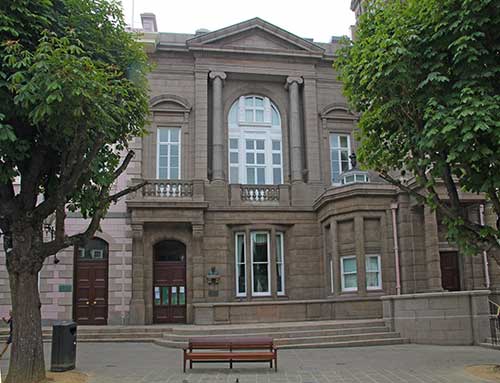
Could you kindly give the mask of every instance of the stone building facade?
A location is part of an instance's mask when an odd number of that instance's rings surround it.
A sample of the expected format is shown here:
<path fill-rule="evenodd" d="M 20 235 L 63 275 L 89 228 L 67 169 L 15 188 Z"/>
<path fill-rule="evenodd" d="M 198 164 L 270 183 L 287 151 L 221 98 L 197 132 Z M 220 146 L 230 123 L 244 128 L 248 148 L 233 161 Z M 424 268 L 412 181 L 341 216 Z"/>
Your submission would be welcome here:
<path fill-rule="evenodd" d="M 44 320 L 74 319 L 83 324 L 228 323 L 332 319 L 376 318 L 382 316 L 381 296 L 405 293 L 496 288 L 500 283 L 500 270 L 488 254 L 465 258 L 446 238 L 438 216 L 406 194 L 383 182 L 375 173 L 353 169 L 349 158 L 358 146 L 354 136 L 358 116 L 349 109 L 342 95 L 342 86 L 332 68 L 337 44 L 316 42 L 299 37 L 258 18 L 211 32 L 200 30 L 194 34 L 156 33 L 152 15 L 144 15 L 145 24 L 153 29 L 144 33 L 144 42 L 154 68 L 150 76 L 151 122 L 146 136 L 129 143 L 136 154 L 125 175 L 118 180 L 117 189 L 148 179 L 149 185 L 112 207 L 95 239 L 83 249 L 68 249 L 60 254 L 56 265 L 50 258 L 39 276 Z M 481 196 L 462 195 L 463 201 L 478 218 L 491 219 L 488 208 L 483 215 Z M 3 261 L 0 271 L 0 304 L 3 311 L 9 310 L 8 280 Z M 75 232 L 86 223 L 75 214 L 68 225 Z"/>

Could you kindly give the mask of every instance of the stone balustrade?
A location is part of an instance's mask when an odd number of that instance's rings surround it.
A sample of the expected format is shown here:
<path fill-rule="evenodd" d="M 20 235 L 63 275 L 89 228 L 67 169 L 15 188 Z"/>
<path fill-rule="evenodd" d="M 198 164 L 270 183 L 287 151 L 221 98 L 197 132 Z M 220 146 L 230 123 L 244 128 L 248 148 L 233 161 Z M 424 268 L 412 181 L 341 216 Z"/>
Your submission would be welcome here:
<path fill-rule="evenodd" d="M 171 198 L 193 198 L 193 185 L 192 181 L 174 180 L 167 180 L 155 179 L 153 180 L 144 180 L 149 183 L 139 190 L 143 198 L 144 197 Z"/>
<path fill-rule="evenodd" d="M 269 185 L 241 185 L 241 189 L 240 189 L 242 201 L 260 202 L 273 201 L 280 201 L 280 191 L 279 186 Z"/>

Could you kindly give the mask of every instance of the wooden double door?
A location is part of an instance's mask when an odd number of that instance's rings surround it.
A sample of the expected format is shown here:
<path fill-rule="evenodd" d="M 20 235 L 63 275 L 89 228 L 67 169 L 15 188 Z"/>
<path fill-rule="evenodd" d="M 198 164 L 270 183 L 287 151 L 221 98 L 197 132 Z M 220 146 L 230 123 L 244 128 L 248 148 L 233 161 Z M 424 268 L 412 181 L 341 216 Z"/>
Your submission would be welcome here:
<path fill-rule="evenodd" d="M 440 262 L 441 274 L 442 286 L 444 290 L 451 291 L 461 291 L 460 280 L 460 276 L 459 257 L 457 251 L 444 251 L 440 253 Z"/>
<path fill-rule="evenodd" d="M 153 275 L 154 279 L 153 288 L 153 323 L 186 323 L 186 252 L 185 245 L 177 241 L 162 241 L 154 246 L 153 251 L 154 261 L 153 265 L 154 269 Z"/>
<path fill-rule="evenodd" d="M 84 248 L 78 248 L 75 252 L 74 291 L 73 314 L 74 319 L 78 324 L 87 325 L 106 325 L 108 316 L 108 245 L 105 241 L 96 238 L 89 241 Z"/>

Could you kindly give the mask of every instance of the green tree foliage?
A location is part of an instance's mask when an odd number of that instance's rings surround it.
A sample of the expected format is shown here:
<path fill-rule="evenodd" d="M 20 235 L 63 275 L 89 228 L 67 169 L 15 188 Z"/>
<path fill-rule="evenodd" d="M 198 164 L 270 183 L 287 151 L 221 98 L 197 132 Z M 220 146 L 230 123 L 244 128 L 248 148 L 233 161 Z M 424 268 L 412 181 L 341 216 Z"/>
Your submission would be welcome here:
<path fill-rule="evenodd" d="M 478 247 L 497 247 L 500 236 L 499 221 L 492 225 L 482 225 L 468 219 L 459 201 L 460 191 L 484 194 L 493 207 L 496 217 L 500 217 L 500 3 L 495 0 L 372 0 L 364 3 L 365 11 L 360 18 L 354 42 L 346 42 L 340 53 L 335 65 L 344 84 L 345 93 L 352 107 L 361 113 L 359 124 L 361 144 L 358 156 L 364 165 L 380 172 L 383 178 L 409 192 L 442 213 L 449 230 L 449 237 L 470 252 L 478 251 Z M 407 181 L 401 181 L 400 171 Z"/>
<path fill-rule="evenodd" d="M 134 36 L 126 32 L 121 7 L 117 0 L 1 0 L 0 5 L 0 229 L 3 234 L 12 295 L 14 322 L 14 340 L 7 382 L 38 382 L 45 377 L 41 331 L 39 301 L 37 287 L 34 281 L 45 259 L 63 248 L 81 243 L 93 236 L 110 204 L 135 188 L 127 189 L 110 196 L 111 185 L 125 169 L 134 154 L 126 148 L 131 137 L 143 135 L 148 111 L 147 84 L 148 58 Z M 85 232 L 67 236 L 64 229 L 66 209 L 81 211 L 84 217 L 90 217 L 90 223 Z M 55 238 L 44 240 L 42 226 L 48 217 L 56 224 Z M 21 180 L 19 189 L 13 184 L 16 177 Z"/>

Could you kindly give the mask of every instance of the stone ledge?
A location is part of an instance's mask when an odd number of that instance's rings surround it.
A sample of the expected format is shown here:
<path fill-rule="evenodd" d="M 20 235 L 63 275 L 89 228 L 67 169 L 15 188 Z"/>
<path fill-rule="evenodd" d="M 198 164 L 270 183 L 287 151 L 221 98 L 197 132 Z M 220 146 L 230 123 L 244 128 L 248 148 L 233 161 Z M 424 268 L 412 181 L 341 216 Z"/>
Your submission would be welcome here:
<path fill-rule="evenodd" d="M 420 299 L 433 298 L 437 298 L 441 297 L 446 298 L 452 297 L 469 296 L 487 296 L 491 294 L 490 290 L 474 290 L 472 291 L 462 291 L 446 292 L 448 291 L 441 292 L 421 293 L 411 294 L 397 295 L 383 296 L 380 298 L 382 301 L 387 300 L 396 300 L 415 299 L 422 298 Z"/>

